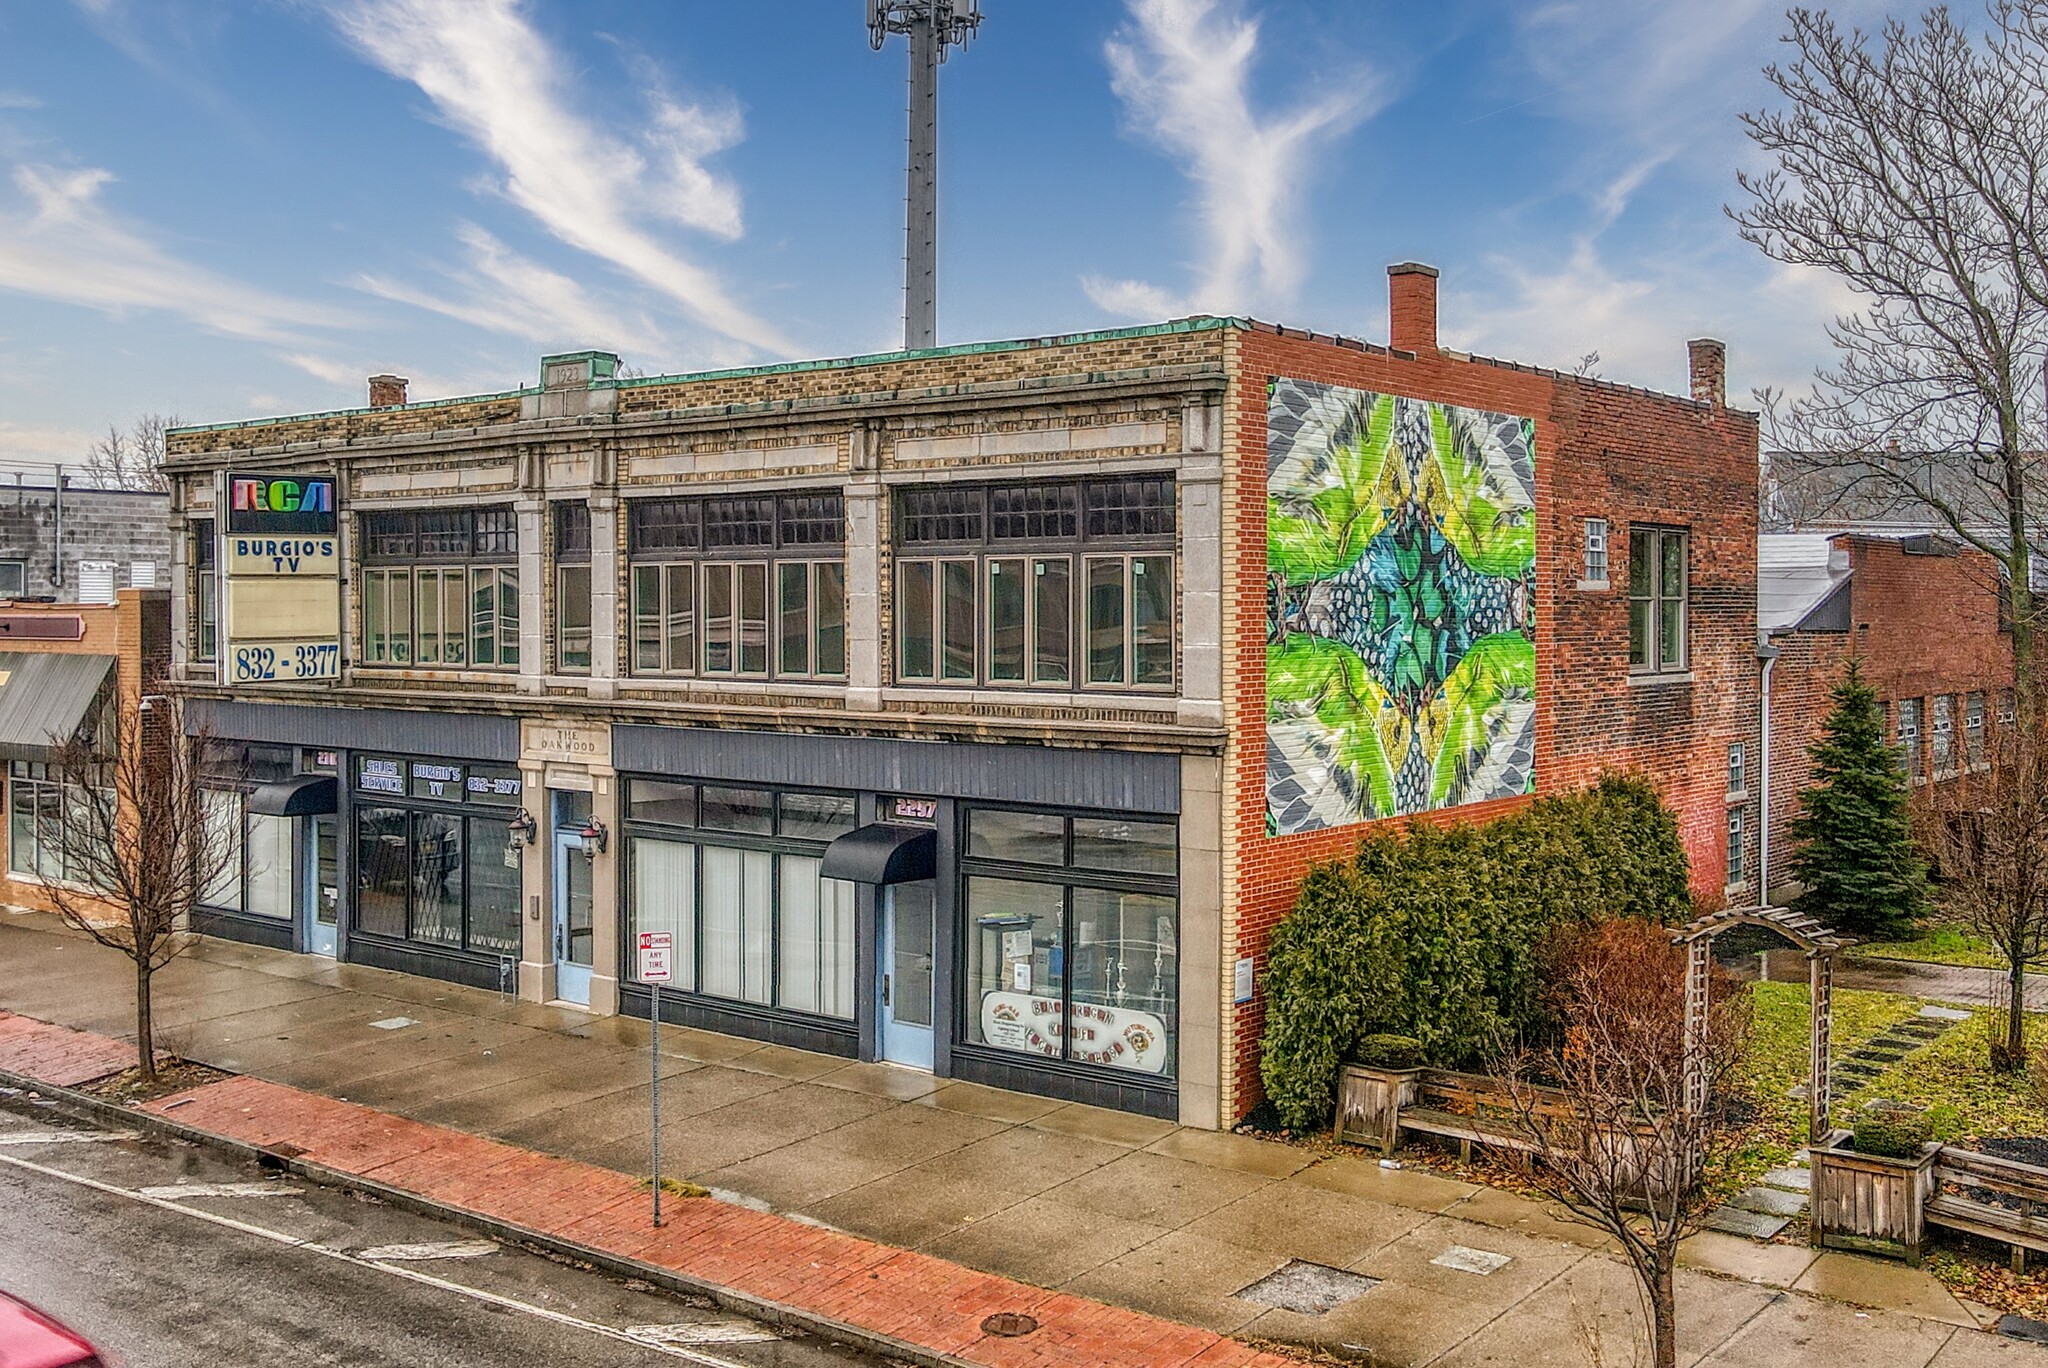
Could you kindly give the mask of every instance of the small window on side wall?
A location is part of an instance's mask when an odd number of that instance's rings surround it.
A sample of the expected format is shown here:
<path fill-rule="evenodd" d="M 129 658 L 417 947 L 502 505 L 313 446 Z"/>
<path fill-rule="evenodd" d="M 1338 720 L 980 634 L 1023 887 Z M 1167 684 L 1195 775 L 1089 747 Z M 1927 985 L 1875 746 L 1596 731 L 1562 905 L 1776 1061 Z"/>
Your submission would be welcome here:
<path fill-rule="evenodd" d="M 1746 764 L 1745 745 L 1738 743 L 1730 746 L 1728 756 L 1728 792 L 1732 795 L 1740 794 L 1746 791 Z"/>
<path fill-rule="evenodd" d="M 1605 518 L 1586 518 L 1583 523 L 1583 571 L 1581 588 L 1605 588 L 1608 582 L 1608 524 Z"/>

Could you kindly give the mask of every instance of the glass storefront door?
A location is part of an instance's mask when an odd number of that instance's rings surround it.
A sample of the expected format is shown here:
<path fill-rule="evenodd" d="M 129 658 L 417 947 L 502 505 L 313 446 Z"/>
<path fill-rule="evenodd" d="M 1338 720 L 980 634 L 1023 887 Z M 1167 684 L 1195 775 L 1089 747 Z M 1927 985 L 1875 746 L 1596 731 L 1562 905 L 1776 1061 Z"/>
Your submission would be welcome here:
<path fill-rule="evenodd" d="M 310 953 L 331 957 L 337 954 L 338 901 L 339 881 L 337 857 L 338 828 L 336 816 L 322 815 L 299 820 L 304 835 L 298 895 L 306 950 Z"/>
<path fill-rule="evenodd" d="M 879 1018 L 879 1054 L 887 1061 L 925 1069 L 934 1067 L 934 950 L 935 885 L 929 880 L 882 887 L 880 891 Z"/>
<path fill-rule="evenodd" d="M 590 814 L 589 794 L 557 793 L 552 796 L 556 827 L 553 846 L 554 900 L 553 945 L 556 969 L 556 997 L 561 1001 L 588 1006 L 594 958 L 594 862 L 586 852 L 581 831 Z"/>

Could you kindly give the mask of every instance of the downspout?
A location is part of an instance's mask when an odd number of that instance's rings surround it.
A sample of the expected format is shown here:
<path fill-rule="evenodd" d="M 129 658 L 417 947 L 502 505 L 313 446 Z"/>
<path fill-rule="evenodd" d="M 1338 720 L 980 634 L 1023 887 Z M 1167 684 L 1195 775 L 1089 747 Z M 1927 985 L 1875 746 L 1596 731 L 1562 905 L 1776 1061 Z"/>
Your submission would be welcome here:
<path fill-rule="evenodd" d="M 1759 775 L 1761 794 L 1759 831 L 1758 878 L 1758 903 L 1767 906 L 1770 902 L 1771 742 L 1771 684 L 1774 665 L 1782 650 L 1771 644 L 1766 636 L 1760 635 L 1756 656 L 1761 663 Z"/>

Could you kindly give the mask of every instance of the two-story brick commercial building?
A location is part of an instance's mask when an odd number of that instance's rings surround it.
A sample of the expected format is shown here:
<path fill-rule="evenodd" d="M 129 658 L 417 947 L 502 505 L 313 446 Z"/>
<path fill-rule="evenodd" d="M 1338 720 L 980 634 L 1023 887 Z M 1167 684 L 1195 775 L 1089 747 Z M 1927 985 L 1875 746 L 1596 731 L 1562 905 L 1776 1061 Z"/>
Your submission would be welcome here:
<path fill-rule="evenodd" d="M 634 946 L 643 931 L 675 938 L 664 1016 L 709 1029 L 1218 1126 L 1256 1102 L 1264 945 L 1310 862 L 1345 854 L 1368 823 L 1430 812 L 1483 818 L 1616 765 L 1649 769 L 1678 807 L 1703 891 L 1728 884 L 1728 752 L 1756 735 L 1756 423 L 1723 404 L 1718 343 L 1693 346 L 1694 397 L 1679 399 L 1438 348 L 1433 270 L 1397 267 L 1390 348 L 1233 318 L 681 376 L 621 380 L 604 353 L 546 357 L 536 389 L 412 405 L 382 377 L 367 409 L 183 430 L 170 443 L 181 551 L 179 669 L 194 724 L 244 743 L 250 839 L 289 854 L 295 877 L 221 912 L 237 935 L 611 1012 L 647 1012 Z M 325 499 L 332 479 L 339 675 L 325 680 L 319 611 L 281 652 L 239 642 L 295 628 L 231 620 L 248 547 L 222 532 Z M 304 670 L 308 681 L 226 682 Z"/>
<path fill-rule="evenodd" d="M 1912 785 L 1938 783 L 1985 759 L 1994 734 L 2014 719 L 2014 669 L 2010 632 L 2000 619 L 2001 566 L 1994 558 L 1930 532 L 1767 533 L 1759 540 L 1759 620 L 1774 657 L 1769 675 L 1768 855 L 1764 878 L 1781 897 L 1792 891 L 1790 824 L 1813 774 L 1810 751 L 1833 707 L 1832 692 L 1852 658 L 1884 708 L 1886 732 Z"/>

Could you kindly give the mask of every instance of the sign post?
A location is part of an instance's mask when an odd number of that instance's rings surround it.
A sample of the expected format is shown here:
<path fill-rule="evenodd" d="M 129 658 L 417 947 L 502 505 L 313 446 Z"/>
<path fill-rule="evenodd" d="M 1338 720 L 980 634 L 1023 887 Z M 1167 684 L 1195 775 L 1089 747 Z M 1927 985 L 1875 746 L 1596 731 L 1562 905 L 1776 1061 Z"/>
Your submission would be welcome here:
<path fill-rule="evenodd" d="M 651 1161 L 653 1196 L 653 1226 L 661 1227 L 662 1183 L 660 1153 L 660 1066 L 659 1062 L 660 986 L 672 978 L 673 934 L 666 932 L 640 932 L 637 938 L 638 977 L 650 989 Z"/>

